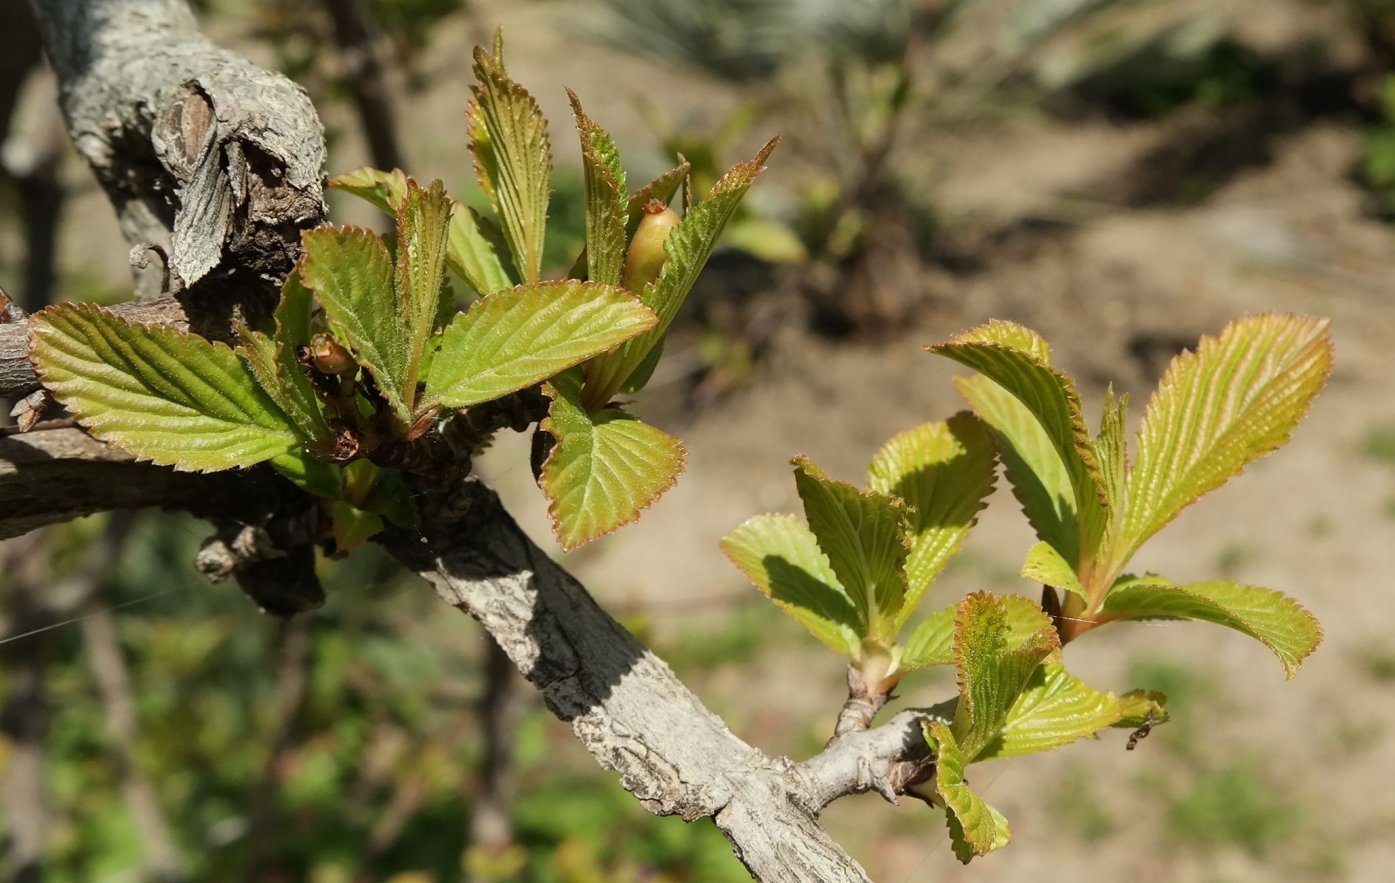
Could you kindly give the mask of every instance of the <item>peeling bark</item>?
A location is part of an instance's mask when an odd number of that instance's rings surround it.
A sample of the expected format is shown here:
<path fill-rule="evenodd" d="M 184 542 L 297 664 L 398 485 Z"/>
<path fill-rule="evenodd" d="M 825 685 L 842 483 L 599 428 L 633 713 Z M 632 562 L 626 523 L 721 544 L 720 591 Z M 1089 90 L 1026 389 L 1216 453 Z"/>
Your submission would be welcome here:
<path fill-rule="evenodd" d="M 306 93 L 295 84 L 211 43 L 201 34 L 187 5 L 179 0 L 36 0 L 35 6 L 46 50 L 60 81 L 62 105 L 72 139 L 112 201 L 127 239 L 136 247 L 154 246 L 168 255 L 168 267 L 148 267 L 138 275 L 138 290 L 147 297 L 212 278 L 270 291 L 276 289 L 299 253 L 299 232 L 324 220 L 323 173 L 325 150 L 322 127 Z"/>

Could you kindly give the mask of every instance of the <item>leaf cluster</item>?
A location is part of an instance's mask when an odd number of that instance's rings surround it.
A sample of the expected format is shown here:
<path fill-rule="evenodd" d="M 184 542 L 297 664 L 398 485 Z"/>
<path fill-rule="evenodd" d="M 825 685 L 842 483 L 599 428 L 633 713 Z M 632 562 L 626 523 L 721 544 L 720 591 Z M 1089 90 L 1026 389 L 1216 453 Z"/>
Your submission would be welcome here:
<path fill-rule="evenodd" d="M 507 75 L 501 36 L 474 52 L 472 99 L 466 114 L 476 180 L 493 210 L 488 216 L 449 195 L 440 180 L 424 186 L 400 171 L 362 169 L 331 179 L 331 185 L 369 201 L 391 216 L 394 230 L 387 237 L 363 228 L 324 226 L 304 234 L 302 258 L 285 284 L 272 327 L 242 328 L 234 347 L 166 328 L 146 327 L 86 305 L 60 304 L 33 317 L 32 355 L 45 385 L 93 435 L 146 460 L 184 470 L 210 471 L 267 464 L 327 502 L 338 550 L 362 542 L 390 521 L 411 523 L 411 482 L 440 485 L 468 470 L 470 458 L 499 426 L 470 418 L 470 410 L 536 389 L 550 400 L 545 414 L 526 411 L 501 425 L 540 423 L 537 448 L 548 453 L 536 466 L 561 545 L 568 550 L 633 520 L 673 483 L 683 467 L 679 441 L 630 415 L 614 396 L 641 389 L 654 369 L 665 334 L 775 142 L 722 177 L 681 219 L 667 207 L 687 179 L 686 162 L 630 194 L 616 144 L 571 95 L 581 144 L 586 194 L 586 246 L 570 277 L 551 281 L 542 274 L 553 166 L 547 124 L 533 96 Z M 457 287 L 471 302 L 463 312 L 455 309 Z M 660 212 L 669 220 L 657 225 L 645 219 Z"/>
<path fill-rule="evenodd" d="M 1047 341 L 1023 326 L 994 320 L 929 349 L 977 372 L 955 382 L 972 409 L 945 422 L 925 424 L 893 437 L 871 460 L 866 490 L 827 477 L 805 458 L 795 458 L 795 481 L 806 517 L 772 514 L 753 517 L 722 540 L 726 554 L 760 590 L 828 647 L 845 654 L 875 694 L 885 697 L 908 671 L 951 664 L 957 673 L 958 696 L 928 711 L 924 736 L 936 753 L 936 774 L 915 791 L 946 811 L 955 851 L 963 862 L 1004 845 L 1011 836 L 1005 819 L 968 788 L 963 769 L 978 761 L 1050 750 L 1111 727 L 1149 727 L 1166 721 L 1165 696 L 1139 690 L 1119 696 L 1091 688 L 1065 670 L 1062 650 L 1069 641 L 1107 623 L 1146 619 L 1194 620 L 1219 624 L 1256 638 L 1277 655 L 1289 678 L 1321 640 L 1321 626 L 1299 603 L 1274 590 L 1217 579 L 1180 585 L 1154 574 L 1135 576 L 1124 571 L 1142 544 L 1193 502 L 1288 440 L 1331 371 L 1331 346 L 1324 320 L 1278 314 L 1244 318 L 1175 359 L 1147 406 L 1131 461 L 1126 440 L 1128 399 L 1107 392 L 1097 433 L 1089 433 L 1074 380 L 1052 366 Z M 992 490 L 998 462 L 1039 540 L 1027 553 L 1021 576 L 1044 586 L 1043 602 L 980 592 L 930 613 L 903 639 L 900 632 L 949 558 L 958 551 Z"/>

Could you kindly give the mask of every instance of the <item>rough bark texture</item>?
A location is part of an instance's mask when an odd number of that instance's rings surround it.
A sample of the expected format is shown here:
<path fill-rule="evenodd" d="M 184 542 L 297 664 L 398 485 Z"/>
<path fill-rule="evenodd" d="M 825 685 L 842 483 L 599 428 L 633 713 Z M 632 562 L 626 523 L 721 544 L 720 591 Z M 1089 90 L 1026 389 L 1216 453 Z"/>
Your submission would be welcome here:
<path fill-rule="evenodd" d="M 322 127 L 307 95 L 295 84 L 211 43 L 200 33 L 189 7 L 179 0 L 36 0 L 35 7 L 50 60 L 60 79 L 62 105 L 74 143 L 110 196 L 128 240 L 138 248 L 150 244 L 168 254 L 168 267 L 151 266 L 138 277 L 143 296 L 192 285 L 213 275 L 243 286 L 275 288 L 299 253 L 299 232 L 324 220 L 322 183 L 325 152 Z"/>
<path fill-rule="evenodd" d="M 801 765 L 786 758 L 769 758 L 738 738 L 656 657 L 601 609 L 579 584 L 526 537 L 488 489 L 472 480 L 454 508 L 464 515 L 431 514 L 427 537 L 401 537 L 391 546 L 401 560 L 420 571 L 443 599 L 480 621 L 559 717 L 571 723 L 579 740 L 602 765 L 619 773 L 621 784 L 652 812 L 692 820 L 711 815 L 748 869 L 760 881 L 866 881 L 865 872 L 816 824 L 817 811 L 837 796 L 875 790 L 894 796 L 893 782 L 910 780 L 909 764 L 920 774 L 930 763 L 915 712 L 897 718 L 892 725 L 837 740 L 815 760 Z"/>

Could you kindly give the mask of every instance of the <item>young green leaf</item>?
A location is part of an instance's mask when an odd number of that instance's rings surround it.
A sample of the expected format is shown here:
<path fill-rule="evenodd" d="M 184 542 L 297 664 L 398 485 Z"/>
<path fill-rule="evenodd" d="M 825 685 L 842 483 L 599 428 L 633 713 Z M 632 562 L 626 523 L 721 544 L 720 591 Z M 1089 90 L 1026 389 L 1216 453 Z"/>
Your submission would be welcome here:
<path fill-rule="evenodd" d="M 334 453 L 336 436 L 326 421 L 320 401 L 297 357 L 297 349 L 310 340 L 311 294 L 292 273 L 286 280 L 276 312 L 276 325 L 273 337 L 244 327 L 240 328 L 241 354 L 263 389 L 292 421 L 305 444 L 319 457 L 328 458 Z"/>
<path fill-rule="evenodd" d="M 956 336 L 930 350 L 975 370 L 1011 393 L 1038 422 L 1066 470 L 1069 478 L 1079 531 L 1080 550 L 1087 556 L 1094 553 L 1104 533 L 1109 518 L 1094 447 L 1084 423 L 1079 397 L 1070 378 L 1050 366 L 1048 344 L 1035 333 L 1019 325 L 995 320 Z"/>
<path fill-rule="evenodd" d="M 997 739 L 1012 707 L 1027 685 L 1034 670 L 1060 647 L 1059 639 L 1049 617 L 1037 610 L 1036 627 L 1024 640 L 1013 635 L 1007 601 L 985 592 L 977 592 L 967 596 L 957 609 L 953 645 L 960 697 L 953 723 L 953 732 L 967 762 L 971 763 Z"/>
<path fill-rule="evenodd" d="M 1031 548 L 1020 572 L 1021 577 L 1077 595 L 1083 601 L 1088 601 L 1085 591 L 1079 582 L 1073 566 L 1062 558 L 1055 548 L 1046 542 L 1039 542 Z"/>
<path fill-rule="evenodd" d="M 961 750 L 951 729 L 942 722 L 933 721 L 923 724 L 925 739 L 936 755 L 935 792 L 946 807 L 947 820 L 955 856 L 966 865 L 976 856 L 981 856 L 1006 845 L 1011 837 L 1009 826 L 1002 814 L 988 804 L 965 783 L 965 769 L 969 760 Z"/>
<path fill-rule="evenodd" d="M 406 193 L 408 177 L 400 170 L 384 171 L 368 167 L 362 168 L 330 178 L 328 182 L 328 186 L 357 196 L 389 214 L 395 216 L 397 206 Z"/>
<path fill-rule="evenodd" d="M 904 567 L 909 550 L 905 504 L 882 493 L 862 491 L 849 484 L 829 479 L 808 458 L 794 458 L 796 485 L 811 531 L 867 627 L 865 637 L 889 643 L 894 640 L 907 589 Z"/>
<path fill-rule="evenodd" d="M 652 327 L 657 319 L 629 292 L 606 285 L 570 280 L 526 285 L 485 296 L 446 328 L 427 378 L 426 405 L 439 403 L 452 408 L 468 407 L 537 384 Z"/>
<path fill-rule="evenodd" d="M 1049 544 L 1074 567 L 1079 558 L 1079 530 L 1071 478 L 1041 424 L 1015 396 L 988 378 L 980 375 L 954 378 L 955 387 L 989 429 L 1014 495 L 1038 537 Z"/>
<path fill-rule="evenodd" d="M 549 415 L 539 428 L 554 435 L 555 445 L 542 467 L 540 483 L 550 502 L 549 511 L 561 547 L 568 551 L 638 518 L 641 512 L 674 484 L 685 463 L 683 448 L 675 438 L 615 408 L 589 415 L 582 405 L 580 371 L 565 372 L 543 388 L 552 399 Z"/>
<path fill-rule="evenodd" d="M 1271 314 L 1242 319 L 1228 325 L 1218 337 L 1203 337 L 1197 351 L 1184 353 L 1173 361 L 1150 402 L 1138 435 L 1137 464 L 1130 477 L 1128 507 L 1125 522 L 1126 542 L 1118 563 L 1123 563 L 1142 542 L 1174 518 L 1186 506 L 1240 472 L 1245 465 L 1285 444 L 1324 384 L 1332 366 L 1332 348 L 1326 320 L 1294 315 Z"/>
<path fill-rule="evenodd" d="M 337 499 L 343 495 L 345 485 L 342 467 L 320 460 L 303 450 L 293 450 L 273 457 L 269 462 L 276 472 L 307 493 L 328 499 Z"/>
<path fill-rule="evenodd" d="M 587 401 L 606 402 L 634 372 L 648 353 L 664 335 L 713 251 L 722 232 L 757 176 L 765 169 L 763 164 L 778 143 L 778 137 L 766 144 L 751 161 L 737 164 L 722 177 L 703 201 L 690 210 L 667 238 L 665 246 L 668 256 L 659 278 L 647 286 L 641 296 L 643 300 L 660 318 L 656 327 L 599 360 L 595 369 L 588 372 L 590 383 L 596 388 L 588 390 Z"/>
<path fill-rule="evenodd" d="M 507 247 L 498 228 L 460 201 L 451 198 L 451 215 L 446 257 L 447 264 L 480 295 L 513 286 L 517 281 L 509 274 L 501 255 L 507 255 Z M 329 186 L 355 195 L 369 202 L 396 219 L 398 207 L 407 196 L 408 178 L 400 169 L 387 172 L 366 167 L 329 179 Z"/>
<path fill-rule="evenodd" d="M 757 587 L 826 646 L 851 657 L 857 652 L 867 626 L 842 587 L 809 528 L 796 517 L 782 514 L 767 514 L 753 517 L 727 535 L 721 542 L 723 552 Z"/>
<path fill-rule="evenodd" d="M 447 251 L 447 263 L 479 295 L 487 295 L 513 286 L 517 281 L 506 265 L 508 248 L 498 227 L 473 209 L 453 199 Z"/>
<path fill-rule="evenodd" d="M 410 426 L 412 407 L 403 394 L 403 382 L 407 373 L 408 353 L 407 338 L 394 293 L 394 269 L 392 257 L 380 236 L 362 228 L 325 226 L 304 233 L 300 275 L 305 286 L 314 292 L 337 339 L 352 351 L 356 360 L 372 375 L 379 390 L 402 424 Z"/>
<path fill-rule="evenodd" d="M 944 422 L 926 423 L 895 436 L 876 453 L 869 467 L 869 489 L 902 499 L 910 508 L 909 519 L 911 548 L 904 566 L 909 590 L 895 622 L 899 629 L 914 610 L 922 595 L 966 538 L 994 485 L 996 459 L 993 444 L 981 422 L 965 411 Z"/>
<path fill-rule="evenodd" d="M 290 451 L 301 443 L 300 432 L 256 381 L 247 365 L 229 347 L 171 329 L 133 324 L 91 304 L 60 304 L 37 313 L 30 319 L 31 353 L 41 381 L 92 435 L 140 458 L 186 471 L 212 471 L 253 465 Z"/>
<path fill-rule="evenodd" d="M 1119 700 L 1111 693 L 1100 693 L 1069 674 L 1061 663 L 1048 663 L 1036 669 L 1009 711 L 995 740 L 976 759 L 982 760 L 1050 751 L 1083 738 L 1091 737 L 1119 721 L 1123 713 Z"/>
<path fill-rule="evenodd" d="M 954 626 L 957 609 L 954 605 L 937 610 L 918 625 L 904 643 L 899 666 L 904 670 L 909 671 L 931 666 L 953 664 L 953 651 Z"/>
<path fill-rule="evenodd" d="M 1278 656 L 1288 678 L 1294 677 L 1301 664 L 1317 647 L 1323 636 L 1321 626 L 1313 615 L 1297 602 L 1282 593 L 1263 588 L 1238 584 L 1226 579 L 1180 585 L 1160 585 L 1138 582 L 1116 588 L 1106 597 L 1099 617 L 1100 621 L 1154 619 L 1178 619 L 1210 622 L 1228 627 L 1257 639 Z"/>
<path fill-rule="evenodd" d="M 586 201 L 586 237 L 587 279 L 609 285 L 620 285 L 620 271 L 625 252 L 627 211 L 626 178 L 616 145 L 609 134 L 585 114 L 576 93 L 567 90 L 572 106 L 581 143 Z"/>
<path fill-rule="evenodd" d="M 479 46 L 474 52 L 474 71 L 478 84 L 471 87 L 474 97 L 472 143 L 479 173 L 499 218 L 515 264 L 524 283 L 540 281 L 552 162 L 546 122 L 532 94 L 507 76 L 502 56 L 502 43 L 496 39 L 494 54 Z"/>
<path fill-rule="evenodd" d="M 1129 468 L 1125 433 L 1129 398 L 1127 394 L 1116 399 L 1112 385 L 1107 388 L 1100 429 L 1095 441 L 1095 452 L 1099 463 L 1101 487 L 1108 502 L 1111 520 L 1111 526 L 1122 518 L 1126 508 L 1126 485 Z"/>
<path fill-rule="evenodd" d="M 451 204 L 441 181 L 435 180 L 426 190 L 409 178 L 407 192 L 397 206 L 397 236 L 395 260 L 395 292 L 401 327 L 406 336 L 406 362 L 399 389 L 414 418 L 417 385 L 422 376 L 422 365 L 438 312 L 444 276 L 445 257 L 452 210 Z"/>

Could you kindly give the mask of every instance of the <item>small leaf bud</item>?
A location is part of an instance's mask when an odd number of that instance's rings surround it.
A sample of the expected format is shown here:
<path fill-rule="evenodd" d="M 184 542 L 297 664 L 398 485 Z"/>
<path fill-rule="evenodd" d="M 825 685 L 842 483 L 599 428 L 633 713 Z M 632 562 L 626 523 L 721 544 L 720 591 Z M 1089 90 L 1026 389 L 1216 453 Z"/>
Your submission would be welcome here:
<path fill-rule="evenodd" d="M 328 334 L 318 333 L 312 337 L 309 346 L 309 353 L 315 370 L 328 375 L 341 376 L 353 373 L 358 367 L 349 351 Z"/>

